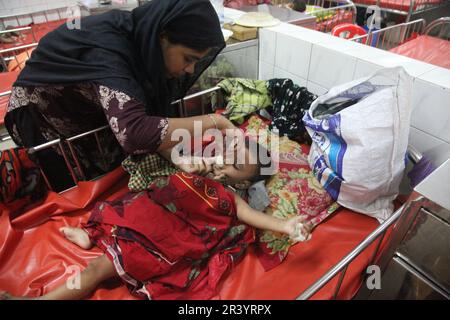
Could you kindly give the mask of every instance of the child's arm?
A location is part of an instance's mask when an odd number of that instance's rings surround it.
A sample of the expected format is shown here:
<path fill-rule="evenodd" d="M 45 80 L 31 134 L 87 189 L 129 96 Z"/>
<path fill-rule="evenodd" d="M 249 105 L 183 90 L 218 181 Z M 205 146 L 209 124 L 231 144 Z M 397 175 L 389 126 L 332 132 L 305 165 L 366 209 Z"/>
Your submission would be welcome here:
<path fill-rule="evenodd" d="M 237 216 L 239 220 L 245 223 L 258 229 L 267 230 L 277 232 L 286 233 L 285 226 L 285 220 L 282 220 L 269 215 L 267 215 L 250 207 L 239 195 L 235 194 L 235 198 L 237 210 Z"/>
<path fill-rule="evenodd" d="M 259 229 L 287 234 L 296 241 L 304 241 L 310 239 L 310 233 L 313 225 L 309 222 L 304 223 L 304 218 L 297 216 L 293 218 L 284 220 L 265 214 L 250 207 L 239 195 L 235 194 L 235 198 L 237 210 L 237 216 L 239 220 L 249 225 Z"/>

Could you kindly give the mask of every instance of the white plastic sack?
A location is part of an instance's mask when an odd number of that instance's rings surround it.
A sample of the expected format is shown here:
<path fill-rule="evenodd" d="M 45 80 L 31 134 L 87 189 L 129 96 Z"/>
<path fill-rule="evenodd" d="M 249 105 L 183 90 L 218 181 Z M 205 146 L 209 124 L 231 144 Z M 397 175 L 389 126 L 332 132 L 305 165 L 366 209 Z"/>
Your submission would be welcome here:
<path fill-rule="evenodd" d="M 405 166 L 405 156 L 407 149 L 411 113 L 412 79 L 402 67 L 379 70 L 370 76 L 335 87 L 314 101 L 303 120 L 313 142 L 309 156 L 309 163 L 316 177 L 333 198 L 341 205 L 350 209 L 377 218 L 381 223 L 393 213 L 393 201 L 397 195 Z M 320 116 L 320 110 L 324 110 L 320 104 L 350 100 L 358 101 L 335 114 Z"/>

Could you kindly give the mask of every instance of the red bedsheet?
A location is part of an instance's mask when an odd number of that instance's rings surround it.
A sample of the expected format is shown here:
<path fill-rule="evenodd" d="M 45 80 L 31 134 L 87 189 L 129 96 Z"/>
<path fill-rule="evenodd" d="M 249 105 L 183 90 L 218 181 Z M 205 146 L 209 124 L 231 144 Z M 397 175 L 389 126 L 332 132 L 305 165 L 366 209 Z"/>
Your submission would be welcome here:
<path fill-rule="evenodd" d="M 450 70 L 450 41 L 441 39 L 434 37 L 430 36 L 422 35 L 401 45 L 390 50 L 392 52 L 399 54 L 422 61 L 446 68 Z"/>
<path fill-rule="evenodd" d="M 113 199 L 127 192 L 127 175 L 119 168 L 95 182 L 81 182 L 78 187 L 60 195 L 51 192 L 42 204 L 17 217 L 0 207 L 0 290 L 6 290 L 16 295 L 39 296 L 55 288 L 74 274 L 74 266 L 84 268 L 90 260 L 101 254 L 100 249 L 83 250 L 63 238 L 58 229 L 64 225 L 76 226 L 86 221 L 96 201 L 102 199 Z M 359 243 L 379 225 L 375 219 L 342 209 L 314 230 L 312 238 L 309 242 L 297 244 L 291 248 L 289 255 L 281 265 L 265 273 L 252 248 L 251 248 L 242 261 L 238 263 L 221 284 L 217 299 L 294 299 Z M 352 297 L 361 285 L 360 276 L 371 257 L 375 247 L 375 243 L 355 260 L 348 271 L 338 298 L 348 299 Z M 113 280 L 104 284 L 94 292 L 90 299 L 135 299 L 120 281 Z M 337 277 L 332 282 L 315 295 L 314 298 L 327 299 L 331 298 Z"/>
<path fill-rule="evenodd" d="M 403 11 L 409 11 L 411 4 L 411 0 L 381 0 L 379 6 L 383 9 L 393 9 Z M 414 10 L 420 9 L 421 6 L 427 5 L 438 4 L 444 1 L 442 0 L 415 0 L 413 11 Z M 378 1 L 376 0 L 355 0 L 353 1 L 355 4 L 376 5 Z"/>

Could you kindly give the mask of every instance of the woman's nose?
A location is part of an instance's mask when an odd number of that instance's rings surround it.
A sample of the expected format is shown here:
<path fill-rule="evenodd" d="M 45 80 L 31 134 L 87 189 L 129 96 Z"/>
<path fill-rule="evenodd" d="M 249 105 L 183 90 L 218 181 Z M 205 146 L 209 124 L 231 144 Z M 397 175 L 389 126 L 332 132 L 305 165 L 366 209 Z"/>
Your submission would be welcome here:
<path fill-rule="evenodd" d="M 189 74 L 193 74 L 195 70 L 195 62 L 193 63 L 188 64 L 184 70 L 185 72 Z"/>

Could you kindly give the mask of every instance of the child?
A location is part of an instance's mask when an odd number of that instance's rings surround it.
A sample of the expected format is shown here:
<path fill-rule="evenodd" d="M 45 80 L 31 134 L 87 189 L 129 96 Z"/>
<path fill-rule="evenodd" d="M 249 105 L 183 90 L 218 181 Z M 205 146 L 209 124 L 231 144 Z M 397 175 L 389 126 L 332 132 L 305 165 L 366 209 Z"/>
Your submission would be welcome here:
<path fill-rule="evenodd" d="M 98 203 L 89 220 L 82 228 L 64 227 L 59 230 L 70 241 L 84 249 L 89 249 L 96 245 L 105 253 L 92 261 L 80 275 L 80 289 L 69 289 L 65 284 L 50 292 L 36 299 L 46 300 L 67 299 L 80 299 L 86 296 L 105 280 L 115 277 L 121 277 L 128 285 L 133 293 L 151 298 L 178 299 L 207 299 L 213 297 L 218 283 L 222 276 L 244 252 L 248 244 L 254 241 L 254 230 L 247 226 L 288 234 L 295 241 L 307 239 L 311 226 L 299 217 L 283 220 L 264 214 L 253 209 L 239 196 L 228 190 L 215 180 L 221 180 L 240 188 L 261 177 L 258 155 L 251 151 L 247 141 L 245 151 L 245 162 L 241 165 L 216 163 L 209 174 L 212 179 L 186 173 L 178 173 L 158 179 L 145 192 L 128 194 L 119 201 Z M 21 299 L 2 292 L 0 299 Z"/>

